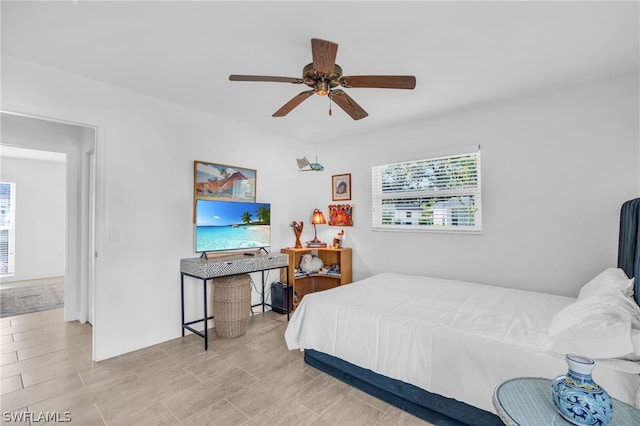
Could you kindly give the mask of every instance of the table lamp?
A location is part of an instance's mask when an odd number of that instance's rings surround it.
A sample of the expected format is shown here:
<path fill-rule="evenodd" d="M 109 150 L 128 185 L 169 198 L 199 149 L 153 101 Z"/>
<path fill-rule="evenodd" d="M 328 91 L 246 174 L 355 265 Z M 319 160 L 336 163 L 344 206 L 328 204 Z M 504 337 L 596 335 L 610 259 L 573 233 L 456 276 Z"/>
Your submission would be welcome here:
<path fill-rule="evenodd" d="M 326 224 L 326 222 L 322 212 L 318 209 L 314 209 L 311 222 L 313 224 L 314 228 L 314 239 L 309 242 L 314 243 L 321 243 L 321 242 L 317 237 L 317 232 L 316 225 L 319 224 Z"/>

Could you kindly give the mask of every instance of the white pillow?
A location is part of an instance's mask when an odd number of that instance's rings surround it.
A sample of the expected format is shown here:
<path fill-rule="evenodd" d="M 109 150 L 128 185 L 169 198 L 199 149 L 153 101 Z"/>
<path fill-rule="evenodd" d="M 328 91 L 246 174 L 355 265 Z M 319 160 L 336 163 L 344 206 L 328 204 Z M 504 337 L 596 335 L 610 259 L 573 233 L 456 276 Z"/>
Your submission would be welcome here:
<path fill-rule="evenodd" d="M 599 274 L 581 288 L 578 297 L 579 300 L 596 295 L 611 294 L 621 291 L 626 295 L 632 297 L 634 290 L 634 278 L 628 278 L 624 271 L 619 268 L 608 268 Z"/>
<path fill-rule="evenodd" d="M 612 294 L 591 296 L 577 301 L 561 310 L 553 317 L 549 328 L 548 345 L 548 350 L 562 354 L 573 353 L 596 359 L 601 358 L 615 358 L 636 359 L 640 354 L 640 348 L 633 344 L 638 335 L 635 331 L 640 330 L 640 307 L 630 298 L 621 291 Z"/>

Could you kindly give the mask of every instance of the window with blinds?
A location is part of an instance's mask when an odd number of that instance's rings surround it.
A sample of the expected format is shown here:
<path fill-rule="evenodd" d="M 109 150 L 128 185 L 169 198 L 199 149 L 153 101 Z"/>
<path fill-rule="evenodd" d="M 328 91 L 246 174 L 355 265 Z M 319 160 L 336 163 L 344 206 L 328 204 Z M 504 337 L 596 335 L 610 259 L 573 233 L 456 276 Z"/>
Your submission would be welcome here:
<path fill-rule="evenodd" d="M 379 163 L 372 166 L 372 224 L 374 230 L 401 230 L 470 232 L 481 232 L 481 205 L 480 148 L 476 146 L 458 152 L 435 156 L 424 156 L 419 159 Z"/>
<path fill-rule="evenodd" d="M 15 261 L 14 257 L 15 235 L 15 183 L 0 182 L 0 276 L 15 275 Z"/>

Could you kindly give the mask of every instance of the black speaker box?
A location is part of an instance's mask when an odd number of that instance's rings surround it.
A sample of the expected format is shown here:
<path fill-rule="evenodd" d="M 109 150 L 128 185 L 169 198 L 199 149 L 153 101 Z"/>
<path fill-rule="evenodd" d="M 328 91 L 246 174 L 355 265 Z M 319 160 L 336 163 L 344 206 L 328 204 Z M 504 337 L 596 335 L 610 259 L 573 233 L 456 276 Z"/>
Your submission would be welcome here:
<path fill-rule="evenodd" d="M 293 288 L 289 287 L 285 284 L 280 282 L 273 282 L 271 285 L 271 302 L 272 310 L 280 314 L 286 314 L 292 312 L 293 292 Z"/>

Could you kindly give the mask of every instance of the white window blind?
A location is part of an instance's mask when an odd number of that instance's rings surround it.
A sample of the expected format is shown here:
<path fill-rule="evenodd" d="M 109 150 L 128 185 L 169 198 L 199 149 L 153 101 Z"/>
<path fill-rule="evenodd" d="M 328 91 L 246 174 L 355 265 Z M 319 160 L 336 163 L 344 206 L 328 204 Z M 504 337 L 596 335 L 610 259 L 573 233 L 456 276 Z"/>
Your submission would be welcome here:
<path fill-rule="evenodd" d="M 481 190 L 480 167 L 480 148 L 476 146 L 459 152 L 433 156 L 429 155 L 414 159 L 376 164 L 372 166 L 372 225 L 374 230 L 449 231 L 458 232 L 481 232 Z"/>
<path fill-rule="evenodd" d="M 15 275 L 15 258 L 14 260 L 15 246 L 15 183 L 0 182 L 0 276 Z"/>

